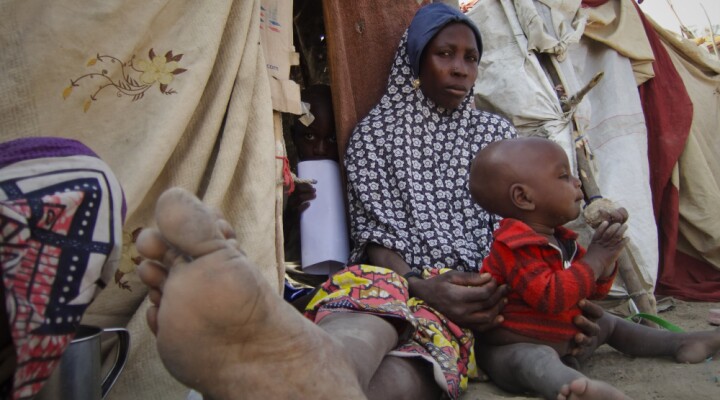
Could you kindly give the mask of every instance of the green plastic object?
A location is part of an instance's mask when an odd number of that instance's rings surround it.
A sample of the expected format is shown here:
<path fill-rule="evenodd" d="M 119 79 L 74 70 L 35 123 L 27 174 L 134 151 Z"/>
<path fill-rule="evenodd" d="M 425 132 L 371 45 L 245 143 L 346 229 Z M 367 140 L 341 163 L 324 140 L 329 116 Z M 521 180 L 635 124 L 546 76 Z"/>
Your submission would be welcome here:
<path fill-rule="evenodd" d="M 657 324 L 661 327 L 669 331 L 674 332 L 683 332 L 685 331 L 681 328 L 655 315 L 644 313 L 637 313 L 626 318 L 626 319 L 631 320 L 635 320 L 633 319 L 638 318 L 646 319 L 653 322 Z"/>

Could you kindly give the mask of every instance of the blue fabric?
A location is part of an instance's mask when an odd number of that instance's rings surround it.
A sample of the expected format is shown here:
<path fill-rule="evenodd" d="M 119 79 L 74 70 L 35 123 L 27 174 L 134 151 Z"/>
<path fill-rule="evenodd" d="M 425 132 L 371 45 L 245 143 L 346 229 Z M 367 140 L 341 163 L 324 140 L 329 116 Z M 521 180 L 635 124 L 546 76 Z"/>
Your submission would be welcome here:
<path fill-rule="evenodd" d="M 56 137 L 28 137 L 0 143 L 0 168 L 16 162 L 34 159 L 54 157 L 63 157 L 79 155 L 84 155 L 99 158 L 93 151 L 83 144 L 75 140 Z"/>
<path fill-rule="evenodd" d="M 459 22 L 464 23 L 470 27 L 476 37 L 477 45 L 480 55 L 482 55 L 482 44 L 481 35 L 476 25 L 466 16 L 460 11 L 452 7 L 442 3 L 432 3 L 421 8 L 417 11 L 408 29 L 407 44 L 407 51 L 409 56 L 414 79 L 419 77 L 420 61 L 424 48 L 441 29 L 448 24 L 454 22 Z"/>
<path fill-rule="evenodd" d="M 27 137 L 0 143 L 0 168 L 22 161 L 58 157 L 85 156 L 100 158 L 97 154 L 85 145 L 77 140 L 57 137 Z M 122 222 L 125 221 L 127 210 L 126 200 L 122 191 L 122 201 L 121 208 Z"/>
<path fill-rule="evenodd" d="M 284 289 L 283 294 L 284 300 L 288 302 L 292 302 L 297 299 L 309 293 L 314 289 L 310 288 L 297 288 L 292 285 L 286 278 L 284 284 Z"/>

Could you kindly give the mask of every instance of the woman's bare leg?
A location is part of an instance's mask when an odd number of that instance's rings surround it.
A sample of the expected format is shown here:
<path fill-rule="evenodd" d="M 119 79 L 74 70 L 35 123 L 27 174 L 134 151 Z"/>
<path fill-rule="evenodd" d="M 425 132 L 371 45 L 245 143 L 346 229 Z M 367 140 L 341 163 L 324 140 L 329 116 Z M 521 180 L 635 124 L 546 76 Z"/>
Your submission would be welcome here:
<path fill-rule="evenodd" d="M 429 400 L 442 398 L 443 392 L 434 379 L 432 364 L 418 357 L 405 358 L 390 355 L 385 357 L 369 384 L 367 394 L 369 399 L 376 400 Z"/>
<path fill-rule="evenodd" d="M 149 287 L 149 297 L 155 305 L 148 312 L 148 323 L 157 336 L 159 354 L 170 373 L 182 382 L 214 399 L 247 398 L 271 398 L 364 399 L 368 384 L 386 353 L 396 345 L 397 333 L 392 325 L 380 318 L 362 314 L 348 314 L 326 318 L 317 326 L 305 318 L 279 296 L 238 248 L 228 224 L 211 212 L 190 193 L 180 189 L 170 189 L 158 201 L 156 216 L 158 229 L 146 229 L 138 240 L 138 249 L 146 259 L 140 267 L 140 277 Z"/>

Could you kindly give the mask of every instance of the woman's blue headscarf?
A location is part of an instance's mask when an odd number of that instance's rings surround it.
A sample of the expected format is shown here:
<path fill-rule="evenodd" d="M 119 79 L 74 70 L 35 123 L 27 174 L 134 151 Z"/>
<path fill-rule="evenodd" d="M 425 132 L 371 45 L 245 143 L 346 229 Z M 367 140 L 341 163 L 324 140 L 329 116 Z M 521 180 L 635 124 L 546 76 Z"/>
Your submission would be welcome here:
<path fill-rule="evenodd" d="M 419 77 L 420 61 L 424 48 L 441 29 L 451 22 L 461 22 L 467 25 L 473 32 L 476 38 L 477 45 L 480 55 L 482 55 L 482 44 L 481 35 L 477 27 L 470 19 L 457 9 L 442 3 L 432 3 L 419 9 L 415 15 L 408 29 L 407 46 L 407 50 L 413 72 L 413 77 Z"/>

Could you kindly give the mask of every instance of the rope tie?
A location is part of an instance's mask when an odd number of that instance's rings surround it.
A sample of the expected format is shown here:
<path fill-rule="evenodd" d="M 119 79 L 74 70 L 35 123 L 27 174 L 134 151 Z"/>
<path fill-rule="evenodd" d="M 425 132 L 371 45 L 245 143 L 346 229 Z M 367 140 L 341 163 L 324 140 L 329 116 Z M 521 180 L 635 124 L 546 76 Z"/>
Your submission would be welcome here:
<path fill-rule="evenodd" d="M 283 164 L 282 171 L 282 183 L 284 187 L 287 187 L 285 194 L 289 195 L 294 192 L 295 188 L 295 184 L 292 172 L 290 168 L 290 163 L 288 158 L 284 156 L 276 156 L 276 159 L 282 160 Z"/>

